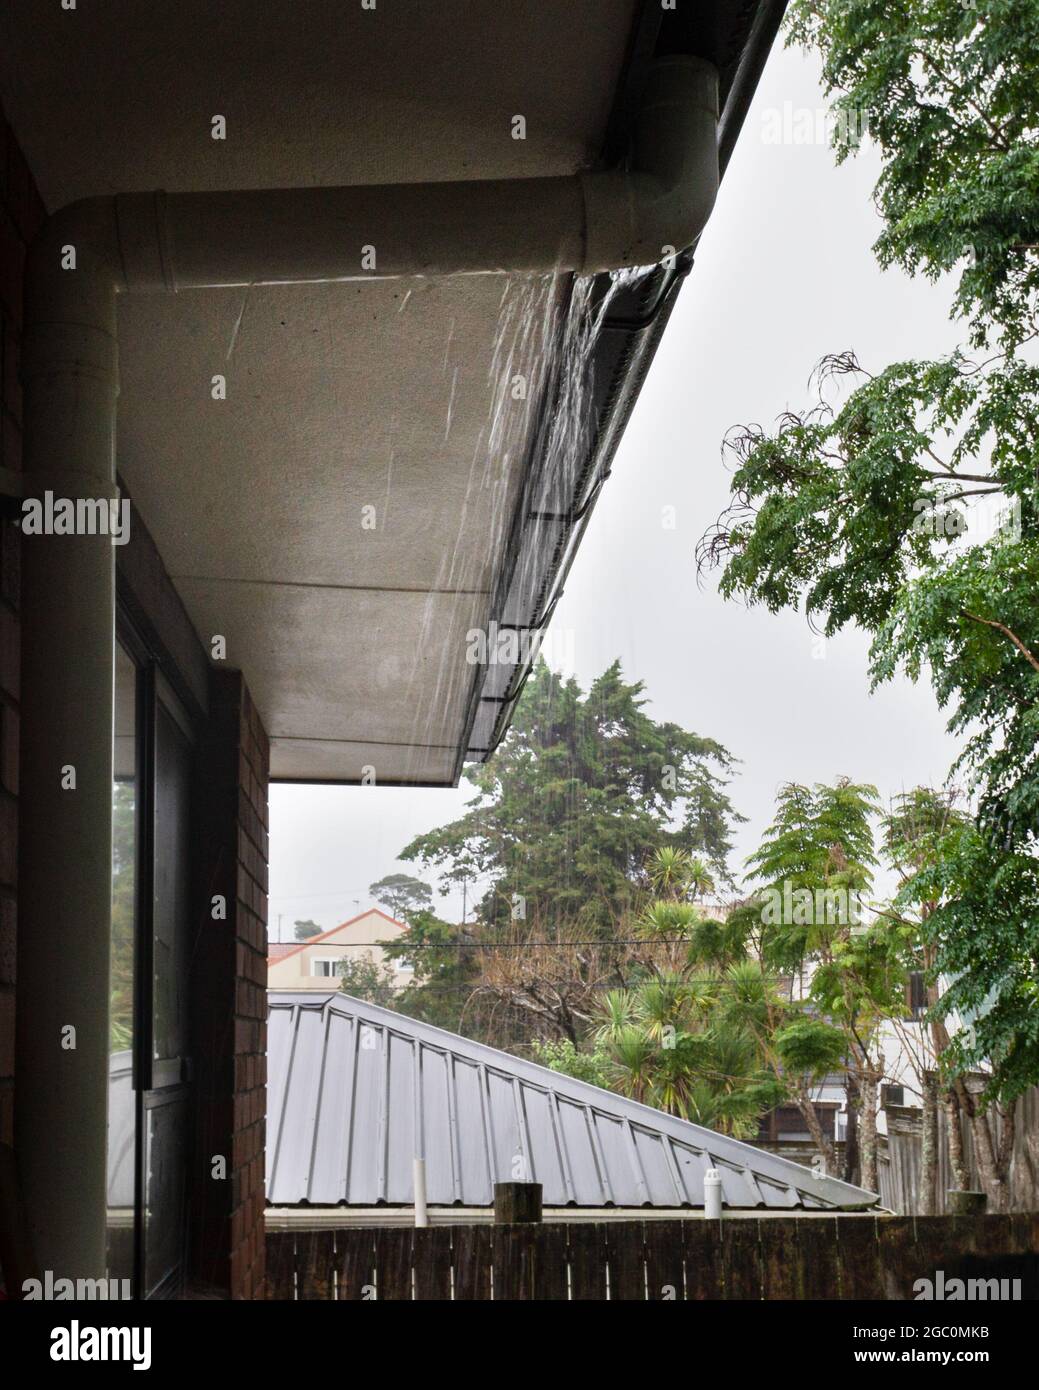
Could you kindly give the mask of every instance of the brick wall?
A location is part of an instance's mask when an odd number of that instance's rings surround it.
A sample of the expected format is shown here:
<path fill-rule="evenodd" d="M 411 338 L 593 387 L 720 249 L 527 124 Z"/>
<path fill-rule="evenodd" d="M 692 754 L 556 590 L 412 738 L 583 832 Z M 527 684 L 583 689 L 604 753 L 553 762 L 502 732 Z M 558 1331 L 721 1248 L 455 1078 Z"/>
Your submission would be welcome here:
<path fill-rule="evenodd" d="M 192 1274 L 199 1283 L 237 1298 L 263 1297 L 265 1249 L 264 1234 L 264 1163 L 266 1063 L 266 944 L 268 828 L 268 737 L 239 673 L 213 671 L 208 736 L 202 748 L 201 867 L 205 903 L 218 894 L 227 900 L 227 921 L 207 923 L 196 946 L 193 987 L 199 1105 L 197 1165 L 204 1176 L 192 1217 Z M 227 1159 L 227 1178 L 211 1177 L 215 1155 Z"/>
<path fill-rule="evenodd" d="M 4 498 L 0 499 L 0 1143 L 13 1142 L 14 994 L 16 970 L 17 806 L 19 749 L 19 679 L 20 663 L 19 582 L 19 533 L 11 518 L 18 505 Z M 45 218 L 44 207 L 18 143 L 0 110 L 0 468 L 0 482 L 5 484 L 22 470 L 22 407 L 19 377 L 22 324 L 22 279 L 25 250 Z"/>
<path fill-rule="evenodd" d="M 234 1130 L 232 1148 L 234 1170 L 231 1255 L 231 1297 L 248 1298 L 264 1296 L 265 1239 L 264 1224 L 265 1194 L 264 1162 L 266 1091 L 266 998 L 269 745 L 267 735 L 244 682 L 240 681 L 241 699 L 240 712 L 236 918 Z"/>

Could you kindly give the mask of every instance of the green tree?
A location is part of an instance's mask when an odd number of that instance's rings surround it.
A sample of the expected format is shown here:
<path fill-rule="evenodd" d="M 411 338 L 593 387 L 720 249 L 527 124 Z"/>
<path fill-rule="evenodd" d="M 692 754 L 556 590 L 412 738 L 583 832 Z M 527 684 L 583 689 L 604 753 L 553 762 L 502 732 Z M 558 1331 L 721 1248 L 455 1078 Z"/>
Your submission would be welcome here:
<path fill-rule="evenodd" d="M 937 1008 L 941 990 L 931 917 L 940 900 L 922 893 L 920 875 L 932 869 L 940 856 L 943 837 L 954 826 L 968 824 L 968 817 L 957 807 L 958 791 L 918 787 L 897 797 L 882 822 L 884 856 L 899 878 L 899 891 L 889 912 L 910 928 L 907 938 L 913 964 L 924 976 L 928 1007 L 925 1019 L 920 1023 L 891 1020 L 902 1041 L 905 1053 L 916 1070 L 922 1116 L 921 1164 L 917 1208 L 921 1214 L 935 1214 L 937 1206 L 939 1114 L 944 1118 L 950 1162 L 958 1189 L 971 1187 L 963 1141 L 961 1115 L 974 1106 L 963 1081 L 949 1065 L 950 1034 Z M 917 1043 L 915 1032 L 926 1040 Z"/>
<path fill-rule="evenodd" d="M 401 856 L 437 866 L 447 883 L 477 881 L 489 884 L 477 908 L 477 920 L 488 925 L 535 917 L 546 929 L 578 919 L 592 930 L 611 931 L 647 887 L 644 867 L 656 848 L 666 845 L 701 855 L 723 877 L 735 815 L 724 789 L 734 762 L 721 744 L 648 717 L 641 683 L 625 683 L 616 661 L 583 693 L 574 678 L 565 680 L 539 661 L 521 697 L 507 737 L 492 760 L 465 770 L 477 793 L 463 818 L 411 841 Z"/>
<path fill-rule="evenodd" d="M 910 273 L 957 274 L 953 311 L 967 322 L 968 343 L 943 360 L 897 362 L 871 375 L 849 352 L 823 359 L 816 407 L 782 417 L 776 430 L 738 429 L 726 441 L 736 460 L 732 505 L 700 545 L 701 564 L 722 566 L 720 591 L 775 610 L 800 607 L 828 635 L 854 622 L 872 634 L 871 675 L 875 685 L 902 670 L 915 680 L 927 673 L 963 749 L 957 765 L 976 804 L 977 853 L 964 831 L 952 837 L 944 879 L 949 897 L 933 920 L 937 969 L 957 978 L 938 1010 L 985 1000 L 984 1025 L 956 1045 L 962 1067 L 995 1061 L 994 1092 L 1007 1099 L 1039 1078 L 1036 928 L 1039 912 L 1035 865 L 1039 821 L 1039 372 L 1029 358 L 1039 283 L 1039 127 L 1035 120 L 1039 11 L 1037 0 L 995 0 L 973 9 L 953 0 L 894 6 L 878 0 L 795 0 L 788 39 L 822 54 L 824 79 L 838 113 L 835 140 L 839 159 L 854 153 L 864 121 L 883 161 L 874 201 L 884 224 L 875 248 L 882 265 L 897 264 Z M 983 952 L 972 935 L 981 919 L 987 925 Z M 839 386 L 845 397 L 832 404 L 828 393 Z"/>
<path fill-rule="evenodd" d="M 1014 853 L 999 855 L 994 873 L 991 867 L 992 850 L 971 820 L 956 807 L 954 794 L 920 787 L 900 799 L 885 821 L 885 847 L 902 880 L 891 911 L 917 924 L 913 939 L 928 980 L 928 1019 L 932 1053 L 943 1092 L 950 1158 L 958 1186 L 968 1187 L 970 1175 L 962 1143 L 961 1116 L 969 1124 L 978 1175 L 994 1210 L 1006 1209 L 1017 1117 L 1017 1097 L 1039 1070 L 1039 1011 L 1035 1006 L 1034 970 L 1039 953 L 1039 918 L 1022 919 L 1020 906 L 1039 897 L 1039 864 L 1033 856 Z M 989 1057 L 1002 1075 L 1002 1100 L 988 1090 L 979 1096 L 965 1078 L 977 1056 Z M 985 985 L 991 971 L 986 955 L 996 951 L 1010 985 L 997 993 Z M 926 1167 L 921 1184 L 927 1209 L 934 1180 Z M 928 1089 L 925 1084 L 925 1158 L 927 1154 Z"/>
<path fill-rule="evenodd" d="M 630 987 L 607 992 L 600 1006 L 594 1056 L 604 1058 L 603 1073 L 614 1089 L 665 1111 L 740 1137 L 752 1137 L 762 1114 L 781 1100 L 785 1089 L 769 1071 L 760 1041 L 745 1019 L 732 1012 L 730 966 L 746 957 L 746 935 L 732 930 L 722 913 L 710 915 L 690 901 L 703 887 L 703 864 L 678 849 L 660 847 L 648 866 L 648 878 L 663 896 L 648 904 L 634 928 L 647 947 L 635 955 L 637 969 Z"/>
<path fill-rule="evenodd" d="M 526 684 L 506 739 L 487 764 L 465 769 L 477 793 L 460 819 L 414 839 L 399 856 L 435 867 L 444 886 L 478 882 L 487 886 L 476 907 L 472 938 L 482 946 L 479 989 L 494 998 L 503 1040 L 522 1044 L 534 1037 L 566 1037 L 577 1043 L 593 1017 L 598 993 L 608 982 L 621 984 L 625 947 L 618 945 L 651 890 L 646 867 L 657 849 L 667 848 L 700 858 L 723 880 L 735 814 L 724 790 L 734 761 L 721 744 L 648 716 L 642 683 L 625 683 L 616 661 L 583 693 L 575 679 L 563 679 L 540 661 Z"/>
<path fill-rule="evenodd" d="M 749 858 L 750 877 L 758 886 L 749 913 L 758 912 L 762 964 L 790 977 L 790 1001 L 801 1001 L 810 1016 L 842 1034 L 849 1095 L 849 1125 L 857 1117 L 860 1132 L 849 1135 L 846 1175 L 877 1191 L 876 1101 L 885 1066 L 880 1046 L 881 1023 L 904 1007 L 906 968 L 905 934 L 901 926 L 868 904 L 876 862 L 873 821 L 881 810 L 875 787 L 840 778 L 832 786 L 788 784 L 779 791 L 776 815 L 759 848 Z M 809 1040 L 803 1024 L 799 1032 L 776 1034 L 788 1045 Z M 818 1144 L 805 1094 L 797 1100 Z M 857 1157 L 862 1174 L 853 1172 Z"/>
<path fill-rule="evenodd" d="M 477 974 L 474 944 L 465 927 L 457 927 L 437 917 L 431 910 L 420 910 L 410 914 L 406 931 L 383 945 L 384 955 L 399 966 L 407 965 L 412 971 L 412 980 L 398 992 L 396 1007 L 404 1014 L 456 1032 L 462 1031 L 466 1007 L 472 995 Z"/>
<path fill-rule="evenodd" d="M 358 957 L 347 957 L 339 962 L 340 990 L 354 998 L 391 1009 L 396 1007 L 396 988 L 394 972 L 388 965 L 378 962 L 368 954 Z"/>
<path fill-rule="evenodd" d="M 306 941 L 322 934 L 324 930 L 319 924 L 312 920 L 307 919 L 294 921 L 294 930 L 297 941 Z"/>
<path fill-rule="evenodd" d="M 734 961 L 726 968 L 719 1012 L 723 1025 L 742 1032 L 755 1041 L 764 1070 L 771 1079 L 773 1097 L 768 1109 L 786 1099 L 796 1104 L 818 1153 L 823 1157 L 827 1173 L 836 1171 L 834 1146 L 822 1128 L 813 1098 L 825 1076 L 844 1067 L 847 1048 L 842 1030 L 815 1015 L 811 1000 L 793 998 L 787 988 L 763 967 L 760 960 L 749 954 Z"/>
<path fill-rule="evenodd" d="M 958 274 L 954 310 L 967 320 L 973 345 L 982 346 L 998 336 L 1011 348 L 1033 334 L 1039 274 L 1039 132 L 1035 119 L 1039 72 L 1039 7 L 1034 0 L 989 0 L 976 4 L 939 0 L 892 5 L 886 0 L 793 0 L 787 41 L 822 55 L 824 85 L 833 98 L 835 147 L 839 161 L 857 153 L 863 125 L 880 154 L 883 166 L 873 197 L 884 227 L 874 248 L 881 266 L 897 265 L 910 274 L 922 272 L 934 281 L 945 274 Z"/>
<path fill-rule="evenodd" d="M 718 1006 L 725 995 L 726 981 L 715 975 L 698 976 L 692 963 L 682 970 L 643 980 L 627 990 L 611 991 L 602 1002 L 602 1021 L 596 1032 L 593 1056 L 605 1059 L 599 1066 L 611 1087 L 640 1102 L 736 1137 L 749 1138 L 756 1133 L 760 1117 L 781 1100 L 785 1090 L 769 1074 L 753 1033 L 738 1019 Z"/>
<path fill-rule="evenodd" d="M 407 920 L 410 914 L 429 909 L 432 902 L 432 891 L 428 884 L 412 876 L 404 874 L 390 874 L 369 886 L 369 893 L 374 900 L 389 910 L 390 914 L 398 920 Z"/>
<path fill-rule="evenodd" d="M 558 1039 L 542 1040 L 534 1039 L 531 1046 L 533 1060 L 553 1070 L 606 1089 L 610 1088 L 613 1074 L 612 1059 L 604 1048 L 597 1046 L 590 1051 L 579 1050 L 570 1039 Z"/>

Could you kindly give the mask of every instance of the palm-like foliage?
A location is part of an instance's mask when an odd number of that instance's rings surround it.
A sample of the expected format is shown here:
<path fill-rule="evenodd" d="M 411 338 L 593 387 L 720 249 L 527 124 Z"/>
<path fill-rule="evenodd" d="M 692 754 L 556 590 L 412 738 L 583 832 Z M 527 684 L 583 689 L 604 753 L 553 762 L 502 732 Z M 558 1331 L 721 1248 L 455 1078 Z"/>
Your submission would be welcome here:
<path fill-rule="evenodd" d="M 631 989 L 609 991 L 601 1002 L 596 1044 L 609 1058 L 611 1084 L 624 1094 L 675 1115 L 742 1137 L 755 1133 L 758 1118 L 775 1100 L 777 1088 L 766 1070 L 755 1035 L 738 1019 L 730 1020 L 719 1007 L 727 985 L 724 975 L 689 951 L 682 950 L 685 958 L 676 968 L 656 971 Z M 688 903 L 661 900 L 645 913 L 640 932 L 659 940 L 673 941 L 678 927 L 700 929 L 706 920 Z"/>
<path fill-rule="evenodd" d="M 714 892 L 716 885 L 715 878 L 707 861 L 701 857 L 693 857 L 689 859 L 687 883 L 690 894 L 696 900 L 701 900 Z"/>
<path fill-rule="evenodd" d="M 646 909 L 636 923 L 636 931 L 639 936 L 652 941 L 685 941 L 701 920 L 701 914 L 695 906 L 689 903 L 675 900 L 657 900 Z"/>
<path fill-rule="evenodd" d="M 689 898 L 700 900 L 714 892 L 716 885 L 715 874 L 709 861 L 705 857 L 692 855 L 686 850 L 670 846 L 662 846 L 656 850 L 649 864 L 647 872 L 651 884 L 659 899 L 680 900 Z"/>
<path fill-rule="evenodd" d="M 649 1100 L 654 1068 L 660 1049 L 648 1039 L 638 1026 L 629 1025 L 619 1029 L 609 1041 L 611 1077 L 617 1090 L 633 1099 L 646 1103 L 653 1103 Z"/>
<path fill-rule="evenodd" d="M 599 1023 L 594 1033 L 596 1045 L 612 1045 L 625 1031 L 634 1027 L 634 997 L 632 991 L 625 989 L 607 991 L 603 996 L 599 1011 Z"/>

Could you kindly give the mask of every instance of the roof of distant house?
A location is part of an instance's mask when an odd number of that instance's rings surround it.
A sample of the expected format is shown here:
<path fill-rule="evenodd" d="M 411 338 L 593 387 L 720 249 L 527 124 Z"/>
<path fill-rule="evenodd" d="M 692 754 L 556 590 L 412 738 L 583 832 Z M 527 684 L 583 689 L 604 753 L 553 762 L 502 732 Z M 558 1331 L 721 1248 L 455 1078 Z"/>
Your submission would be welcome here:
<path fill-rule="evenodd" d="M 375 915 L 396 926 L 402 931 L 407 931 L 407 924 L 393 918 L 378 908 L 370 908 L 325 932 L 298 943 L 269 943 L 268 954 L 268 963 L 279 961 L 303 949 L 325 941 L 344 929 L 351 926 L 365 918 Z"/>

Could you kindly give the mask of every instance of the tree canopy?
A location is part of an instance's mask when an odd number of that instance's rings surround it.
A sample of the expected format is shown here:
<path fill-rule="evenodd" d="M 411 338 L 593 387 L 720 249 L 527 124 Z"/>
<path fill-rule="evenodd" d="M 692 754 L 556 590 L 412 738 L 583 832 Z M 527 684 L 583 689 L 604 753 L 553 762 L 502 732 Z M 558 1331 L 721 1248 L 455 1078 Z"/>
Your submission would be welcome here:
<path fill-rule="evenodd" d="M 819 53 L 823 63 L 823 82 L 835 109 L 834 140 L 839 161 L 857 153 L 864 125 L 884 163 L 873 197 L 884 226 L 874 248 L 880 264 L 936 278 L 958 273 L 954 309 L 968 320 L 972 345 L 981 346 L 998 338 L 1011 350 L 1033 333 L 1039 274 L 1039 132 L 1036 121 L 1036 93 L 1039 89 L 1039 7 L 1034 0 L 843 0 L 794 0 L 789 14 L 788 42 Z"/>
<path fill-rule="evenodd" d="M 388 909 L 392 916 L 398 919 L 404 919 L 411 913 L 428 910 L 432 902 L 432 890 L 426 882 L 409 875 L 398 873 L 388 875 L 369 886 L 369 893 L 375 901 Z"/>
<path fill-rule="evenodd" d="M 721 568 L 720 592 L 773 610 L 800 608 L 829 635 L 852 623 L 871 633 L 870 675 L 875 686 L 899 673 L 929 679 L 962 749 L 954 773 L 964 776 L 977 812 L 973 831 L 956 826 L 942 842 L 944 866 L 931 866 L 923 890 L 940 898 L 927 920 L 935 946 L 934 972 L 956 979 L 937 1007 L 980 1010 L 974 1032 L 960 1040 L 962 1064 L 996 1061 L 995 1089 L 1007 1097 L 1039 1077 L 1039 992 L 1037 850 L 1039 824 L 1039 370 L 1033 363 L 1039 268 L 1039 124 L 1035 120 L 1039 15 L 1037 0 L 995 0 L 977 8 L 946 0 L 892 6 L 879 0 L 794 0 L 788 38 L 822 55 L 824 82 L 834 99 L 837 157 L 853 155 L 864 120 L 883 162 L 874 200 L 884 226 L 874 249 L 881 263 L 928 275 L 957 274 L 953 313 L 967 321 L 968 343 L 942 360 L 903 361 L 870 371 L 848 350 L 825 357 L 815 377 L 816 401 L 804 411 L 787 411 L 771 432 L 756 425 L 738 427 L 725 441 L 736 461 L 732 503 L 700 545 L 701 566 Z"/>
<path fill-rule="evenodd" d="M 725 791 L 734 759 L 722 745 L 669 722 L 655 722 L 646 711 L 642 682 L 625 682 L 616 661 L 583 692 L 574 678 L 565 679 L 540 661 L 529 678 L 508 733 L 497 753 L 485 764 L 465 769 L 477 792 L 464 817 L 413 840 L 400 855 L 437 868 L 445 884 L 466 882 L 486 885 L 476 907 L 481 925 L 506 927 L 515 922 L 537 923 L 543 935 L 579 922 L 591 934 L 608 935 L 648 885 L 645 866 L 658 847 L 669 846 L 700 856 L 714 876 L 726 880 L 731 827 L 738 820 Z"/>

